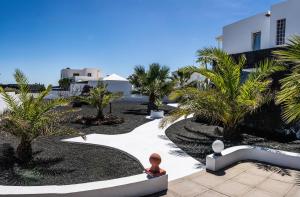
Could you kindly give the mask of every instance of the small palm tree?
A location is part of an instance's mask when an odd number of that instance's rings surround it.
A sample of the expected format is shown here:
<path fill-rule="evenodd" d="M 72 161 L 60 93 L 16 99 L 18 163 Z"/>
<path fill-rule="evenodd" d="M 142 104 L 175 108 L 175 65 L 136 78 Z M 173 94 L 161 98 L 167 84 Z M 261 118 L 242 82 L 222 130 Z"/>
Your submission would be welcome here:
<path fill-rule="evenodd" d="M 191 77 L 192 73 L 184 69 L 181 68 L 176 71 L 177 72 L 172 73 L 172 75 L 171 79 L 177 87 L 181 88 L 186 86 L 190 84 L 189 81 Z"/>
<path fill-rule="evenodd" d="M 281 83 L 281 90 L 277 93 L 276 102 L 278 104 L 283 104 L 283 111 L 282 116 L 285 121 L 289 123 L 296 121 L 300 119 L 300 36 L 294 36 L 290 41 L 285 49 L 276 51 L 275 53 L 281 62 L 288 64 L 292 64 L 293 65 L 291 73 L 280 81 Z"/>
<path fill-rule="evenodd" d="M 112 93 L 107 90 L 107 84 L 102 83 L 104 82 L 99 82 L 96 88 L 91 89 L 88 96 L 86 97 L 81 97 L 83 101 L 97 108 L 97 112 L 96 119 L 99 120 L 104 120 L 105 118 L 103 111 L 104 108 L 111 102 L 123 96 L 121 92 L 117 93 Z"/>
<path fill-rule="evenodd" d="M 235 61 L 232 57 L 225 52 L 215 48 L 208 49 L 205 49 L 206 54 L 205 61 L 215 62 L 215 70 L 210 70 L 206 68 L 200 68 L 190 67 L 185 69 L 197 72 L 209 79 L 213 86 L 209 88 L 202 90 L 193 87 L 189 87 L 173 91 L 170 96 L 170 99 L 176 99 L 177 97 L 181 97 L 180 104 L 178 108 L 169 116 L 163 119 L 160 126 L 165 126 L 167 123 L 172 122 L 182 116 L 193 114 L 198 117 L 203 117 L 210 121 L 219 123 L 223 125 L 223 134 L 225 138 L 229 138 L 238 136 L 237 127 L 238 123 L 242 120 L 245 115 L 254 111 L 263 104 L 268 101 L 268 88 L 272 80 L 268 78 L 274 72 L 285 69 L 283 68 L 285 67 L 277 65 L 274 61 L 266 60 L 260 63 L 254 72 L 249 75 L 247 80 L 243 83 L 241 83 L 241 73 L 246 61 L 245 57 L 241 56 L 239 60 Z"/>
<path fill-rule="evenodd" d="M 29 162 L 32 158 L 32 148 L 31 144 L 33 140 L 40 136 L 46 136 L 51 135 L 58 134 L 58 131 L 53 126 L 57 118 L 60 114 L 58 112 L 52 111 L 58 106 L 63 105 L 67 103 L 67 101 L 63 99 L 45 100 L 44 99 L 48 94 L 51 90 L 51 86 L 48 86 L 44 91 L 40 92 L 35 99 L 29 92 L 29 86 L 28 80 L 24 74 L 18 69 L 15 72 L 14 77 L 19 87 L 19 96 L 17 97 L 11 95 L 6 92 L 0 86 L 0 92 L 2 96 L 8 107 L 8 111 L 1 115 L 0 124 L 2 131 L 7 132 L 15 136 L 21 140 L 18 146 L 16 151 L 16 155 L 20 163 L 25 163 Z"/>
<path fill-rule="evenodd" d="M 169 78 L 170 71 L 168 67 L 155 63 L 154 63 L 149 66 L 149 70 L 147 72 L 143 66 L 136 66 L 134 70 L 134 74 L 132 74 L 129 78 L 130 83 L 134 85 L 135 91 L 132 92 L 142 94 L 148 96 L 149 96 L 148 113 L 152 110 L 157 110 L 158 108 L 156 104 L 157 100 L 162 100 L 164 96 L 168 95 L 174 87 L 174 83 L 170 80 L 168 80 Z"/>

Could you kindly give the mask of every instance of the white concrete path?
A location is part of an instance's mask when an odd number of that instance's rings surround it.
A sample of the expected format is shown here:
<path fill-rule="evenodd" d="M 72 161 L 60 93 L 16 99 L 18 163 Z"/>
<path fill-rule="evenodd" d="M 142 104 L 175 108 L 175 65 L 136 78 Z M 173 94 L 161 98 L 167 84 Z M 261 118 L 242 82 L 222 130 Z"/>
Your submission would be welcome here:
<path fill-rule="evenodd" d="M 149 156 L 153 153 L 157 153 L 161 155 L 162 159 L 161 168 L 165 169 L 169 177 L 169 181 L 177 179 L 186 176 L 204 169 L 204 165 L 191 157 L 184 152 L 179 148 L 165 135 L 165 130 L 168 128 L 160 129 L 159 124 L 160 120 L 157 119 L 150 122 L 144 124 L 136 128 L 129 133 L 116 135 L 91 134 L 86 136 L 86 141 L 79 137 L 63 140 L 67 142 L 72 142 L 94 144 L 107 146 L 122 150 L 130 154 L 138 159 L 142 164 L 146 168 L 150 167 L 149 160 Z"/>

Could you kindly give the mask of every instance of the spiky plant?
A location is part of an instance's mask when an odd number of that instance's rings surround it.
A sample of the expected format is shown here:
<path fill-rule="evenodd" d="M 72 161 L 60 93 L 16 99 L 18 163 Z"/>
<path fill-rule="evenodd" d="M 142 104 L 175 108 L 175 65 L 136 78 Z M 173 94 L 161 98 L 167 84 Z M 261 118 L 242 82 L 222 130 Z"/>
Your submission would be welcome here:
<path fill-rule="evenodd" d="M 172 73 L 172 75 L 171 79 L 178 88 L 181 88 L 186 86 L 190 84 L 190 81 L 189 81 L 191 77 L 191 75 L 194 74 L 184 69 L 181 68 L 176 71 L 177 72 Z"/>
<path fill-rule="evenodd" d="M 168 95 L 171 91 L 173 89 L 174 85 L 173 81 L 169 80 L 169 75 L 170 71 L 168 67 L 155 63 L 154 63 L 149 66 L 149 70 L 146 71 L 144 67 L 142 66 L 136 66 L 134 70 L 134 74 L 133 74 L 128 78 L 130 82 L 134 86 L 135 90 L 134 92 L 137 93 L 144 95 L 149 96 L 148 113 L 152 110 L 157 110 L 156 101 L 159 100 L 163 99 L 164 96 Z"/>
<path fill-rule="evenodd" d="M 276 100 L 277 104 L 282 104 L 283 110 L 282 116 L 285 121 L 289 123 L 296 121 L 300 119 L 300 36 L 294 36 L 290 41 L 285 49 L 274 52 L 277 56 L 281 62 L 288 64 L 292 64 L 291 73 L 281 80 L 281 90 L 277 93 Z"/>
<path fill-rule="evenodd" d="M 121 92 L 115 93 L 109 92 L 107 89 L 107 84 L 105 84 L 102 82 L 98 82 L 98 84 L 96 88 L 90 89 L 89 95 L 85 97 L 81 97 L 81 100 L 97 108 L 97 112 L 96 119 L 99 120 L 104 120 L 105 118 L 103 111 L 104 108 L 111 102 L 123 96 Z"/>
<path fill-rule="evenodd" d="M 284 67 L 276 64 L 273 60 L 266 60 L 262 62 L 257 66 L 256 71 L 250 74 L 245 82 L 241 84 L 241 73 L 246 61 L 245 57 L 241 56 L 237 62 L 229 55 L 225 52 L 215 48 L 205 49 L 205 61 L 214 62 L 216 68 L 212 70 L 205 68 L 194 68 L 196 67 L 185 68 L 195 72 L 197 72 L 209 79 L 213 86 L 203 90 L 191 87 L 184 88 L 171 93 L 170 98 L 174 99 L 178 97 L 183 97 L 180 101 L 179 106 L 173 113 L 162 120 L 161 125 L 163 128 L 167 123 L 172 122 L 182 116 L 193 114 L 198 117 L 203 117 L 210 121 L 219 123 L 223 125 L 223 134 L 225 138 L 229 138 L 238 136 L 237 126 L 241 121 L 245 115 L 254 111 L 263 104 L 268 101 L 269 86 L 272 81 L 269 77 L 272 73 L 285 69 Z"/>
<path fill-rule="evenodd" d="M 57 120 L 60 114 L 60 113 L 52 111 L 58 106 L 63 105 L 67 103 L 67 101 L 63 99 L 46 100 L 44 99 L 48 94 L 51 90 L 51 86 L 49 86 L 43 91 L 37 94 L 36 99 L 29 91 L 29 83 L 27 78 L 18 68 L 15 72 L 14 77 L 19 88 L 19 96 L 13 96 L 4 91 L 0 86 L 0 92 L 4 100 L 8 107 L 8 111 L 1 115 L 0 124 L 2 131 L 7 132 L 17 137 L 20 141 L 16 151 L 16 155 L 20 163 L 25 163 L 29 162 L 32 158 L 32 146 L 31 144 L 33 140 L 40 136 L 45 136 L 57 134 L 58 130 L 55 129 L 54 124 Z"/>

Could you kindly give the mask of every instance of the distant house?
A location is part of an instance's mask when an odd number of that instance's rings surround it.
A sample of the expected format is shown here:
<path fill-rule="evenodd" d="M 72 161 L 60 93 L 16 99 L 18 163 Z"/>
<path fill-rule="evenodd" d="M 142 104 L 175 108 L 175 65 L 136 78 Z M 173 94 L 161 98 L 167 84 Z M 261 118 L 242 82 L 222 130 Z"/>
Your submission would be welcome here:
<path fill-rule="evenodd" d="M 74 82 L 88 81 L 95 80 L 100 80 L 100 73 L 99 69 L 95 68 L 90 68 L 76 69 L 66 68 L 61 70 L 61 77 L 59 78 L 63 79 L 66 78 L 70 79 Z"/>
<path fill-rule="evenodd" d="M 222 35 L 217 37 L 218 46 L 234 57 L 245 54 L 247 58 L 247 67 L 251 68 L 259 61 L 272 55 L 272 51 L 286 45 L 291 36 L 298 34 L 300 36 L 300 0 L 286 0 L 286 1 L 273 5 L 272 5 L 270 10 L 250 17 L 225 26 L 224 25 Z"/>

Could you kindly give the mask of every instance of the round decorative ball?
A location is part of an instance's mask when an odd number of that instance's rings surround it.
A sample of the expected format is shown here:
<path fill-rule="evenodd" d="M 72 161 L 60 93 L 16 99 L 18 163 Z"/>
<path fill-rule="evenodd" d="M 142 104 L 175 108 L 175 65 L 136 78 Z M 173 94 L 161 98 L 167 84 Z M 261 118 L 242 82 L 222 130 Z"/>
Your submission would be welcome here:
<path fill-rule="evenodd" d="M 151 155 L 149 159 L 149 163 L 150 162 L 152 166 L 159 166 L 159 165 L 161 162 L 161 158 L 159 154 L 155 153 L 151 154 Z"/>
<path fill-rule="evenodd" d="M 224 144 L 221 140 L 217 140 L 213 142 L 212 147 L 212 148 L 215 153 L 221 153 L 224 149 Z"/>

